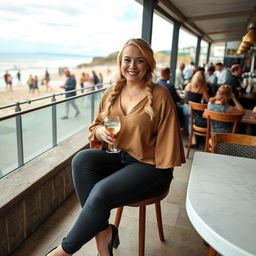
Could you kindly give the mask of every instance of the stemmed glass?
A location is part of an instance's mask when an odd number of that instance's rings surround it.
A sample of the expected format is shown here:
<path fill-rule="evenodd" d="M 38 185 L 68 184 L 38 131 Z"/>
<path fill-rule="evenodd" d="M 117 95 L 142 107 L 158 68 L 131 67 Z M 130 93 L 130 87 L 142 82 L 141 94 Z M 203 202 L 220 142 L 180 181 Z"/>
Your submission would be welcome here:
<path fill-rule="evenodd" d="M 120 117 L 118 116 L 109 116 L 104 118 L 104 125 L 107 130 L 111 132 L 111 134 L 115 135 L 115 138 L 120 130 L 121 126 Z M 118 149 L 113 143 L 110 149 L 109 147 L 106 151 L 108 153 L 119 153 L 120 151 L 119 147 Z"/>

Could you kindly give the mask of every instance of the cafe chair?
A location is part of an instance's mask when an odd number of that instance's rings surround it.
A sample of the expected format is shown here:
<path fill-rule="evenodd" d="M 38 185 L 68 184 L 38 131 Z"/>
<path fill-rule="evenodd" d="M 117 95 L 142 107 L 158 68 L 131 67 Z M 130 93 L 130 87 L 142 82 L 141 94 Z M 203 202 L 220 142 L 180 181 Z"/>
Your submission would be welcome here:
<path fill-rule="evenodd" d="M 166 191 L 159 195 L 133 204 L 128 205 L 128 206 L 135 207 L 139 207 L 139 225 L 138 246 L 138 255 L 140 256 L 144 256 L 145 250 L 145 231 L 146 211 L 146 206 L 148 205 L 155 204 L 155 209 L 157 222 L 159 237 L 160 241 L 164 241 L 164 236 L 162 223 L 161 208 L 160 202 L 163 199 L 167 196 L 169 192 L 169 187 Z M 118 208 L 117 209 L 114 224 L 117 227 L 119 227 L 123 210 L 123 206 Z"/>
<path fill-rule="evenodd" d="M 202 111 L 202 113 L 207 108 L 207 104 L 202 103 L 198 103 L 190 101 L 188 102 L 191 110 L 190 117 L 190 133 L 189 137 L 187 150 L 186 154 L 186 158 L 189 158 L 190 149 L 191 149 L 193 135 L 196 135 L 206 137 L 207 129 L 208 128 L 201 127 L 194 124 L 195 115 L 195 111 Z M 206 151 L 206 146 L 205 149 Z"/>
<path fill-rule="evenodd" d="M 207 110 L 209 109 L 205 109 L 203 115 L 207 120 L 207 125 L 206 140 L 206 144 L 205 146 L 206 150 L 204 151 L 210 152 L 211 150 L 211 140 L 210 142 L 211 134 L 211 122 L 212 120 L 222 122 L 226 122 L 233 123 L 232 130 L 231 134 L 232 133 L 235 133 L 237 128 L 238 123 L 241 121 L 243 114 L 233 113 L 223 113 Z"/>
<path fill-rule="evenodd" d="M 211 141 L 212 145 L 211 148 L 211 152 L 214 153 L 243 157 L 256 159 L 256 136 L 247 135 L 241 134 L 235 134 L 225 133 L 221 134 L 219 133 L 215 133 L 211 135 Z"/>

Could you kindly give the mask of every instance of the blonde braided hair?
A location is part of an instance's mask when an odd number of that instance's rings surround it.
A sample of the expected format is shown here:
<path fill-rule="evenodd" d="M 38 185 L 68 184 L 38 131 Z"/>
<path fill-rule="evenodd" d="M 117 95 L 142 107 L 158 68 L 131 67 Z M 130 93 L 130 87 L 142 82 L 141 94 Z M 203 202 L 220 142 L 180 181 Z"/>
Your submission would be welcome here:
<path fill-rule="evenodd" d="M 156 63 L 153 55 L 153 51 L 147 41 L 146 41 L 142 39 L 138 38 L 136 39 L 131 39 L 126 42 L 122 49 L 119 53 L 117 57 L 118 73 L 117 80 L 115 84 L 110 90 L 109 96 L 106 102 L 105 108 L 103 112 L 101 113 L 101 117 L 103 118 L 109 115 L 112 106 L 115 100 L 119 94 L 120 94 L 123 87 L 126 83 L 126 79 L 122 74 L 121 69 L 121 65 L 123 52 L 126 47 L 131 45 L 136 47 L 140 50 L 148 65 L 148 69 L 146 73 L 144 83 L 145 81 L 145 93 L 146 91 L 148 101 L 144 108 L 145 112 L 149 115 L 151 121 L 153 118 L 154 114 L 152 106 L 153 102 L 153 93 L 152 95 L 153 79 L 154 72 L 156 65 Z"/>

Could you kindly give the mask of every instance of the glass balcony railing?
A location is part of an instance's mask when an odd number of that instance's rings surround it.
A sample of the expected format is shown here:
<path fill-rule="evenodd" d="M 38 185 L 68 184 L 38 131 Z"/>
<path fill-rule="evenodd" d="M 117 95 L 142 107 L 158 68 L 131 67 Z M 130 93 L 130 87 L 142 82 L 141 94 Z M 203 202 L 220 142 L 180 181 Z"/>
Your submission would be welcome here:
<path fill-rule="evenodd" d="M 16 113 L 6 116 L 0 118 L 0 179 L 41 154 L 54 147 L 61 142 L 88 126 L 93 120 L 101 98 L 105 90 L 104 87 L 103 89 L 97 90 L 70 98 L 60 100 L 56 101 L 56 95 L 48 96 L 52 98 L 52 103 L 46 104 L 42 106 L 23 111 L 20 110 L 19 105 L 16 109 Z M 70 101 L 74 101 L 80 112 L 79 116 L 75 116 L 76 111 L 75 111 Z M 62 119 L 62 117 L 66 115 L 66 109 L 68 103 L 69 105 L 69 119 Z"/>

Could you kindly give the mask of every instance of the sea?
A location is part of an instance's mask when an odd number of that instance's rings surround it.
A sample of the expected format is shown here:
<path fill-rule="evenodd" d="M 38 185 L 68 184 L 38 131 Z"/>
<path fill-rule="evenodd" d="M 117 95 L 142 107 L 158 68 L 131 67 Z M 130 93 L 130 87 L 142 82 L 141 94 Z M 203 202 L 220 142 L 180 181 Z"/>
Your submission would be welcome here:
<path fill-rule="evenodd" d="M 49 73 L 58 73 L 60 68 L 67 68 L 71 69 L 76 67 L 81 64 L 86 63 L 90 63 L 93 58 L 89 56 L 77 55 L 62 54 L 44 53 L 0 53 L 0 88 L 5 87 L 4 75 L 7 70 L 11 74 L 13 83 L 13 85 L 26 84 L 28 78 L 31 73 L 34 76 L 43 77 L 47 68 Z M 51 85 L 59 85 L 60 81 L 56 81 L 51 80 Z M 18 70 L 21 75 L 21 82 L 18 81 L 17 76 Z"/>

